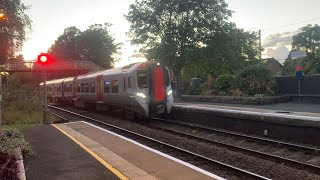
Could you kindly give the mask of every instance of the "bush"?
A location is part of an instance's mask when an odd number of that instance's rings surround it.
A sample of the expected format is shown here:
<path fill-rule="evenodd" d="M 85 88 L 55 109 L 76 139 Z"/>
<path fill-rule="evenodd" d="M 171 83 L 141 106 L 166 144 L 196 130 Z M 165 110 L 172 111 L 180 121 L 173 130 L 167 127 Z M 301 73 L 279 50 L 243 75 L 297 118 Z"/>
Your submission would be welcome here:
<path fill-rule="evenodd" d="M 234 86 L 235 81 L 236 77 L 233 75 L 229 74 L 225 74 L 220 76 L 216 79 L 215 84 L 215 86 L 218 91 L 220 91 L 220 93 L 225 93 L 223 94 L 228 93 L 226 94 L 230 93 L 230 92 Z"/>
<path fill-rule="evenodd" d="M 258 65 L 260 66 L 251 66 L 244 69 L 240 72 L 237 78 L 237 87 L 242 91 L 251 96 L 253 96 L 257 94 L 261 94 L 263 95 L 268 94 L 272 94 L 273 93 L 271 89 L 271 82 L 273 79 L 271 72 L 266 68 L 264 66 Z"/>

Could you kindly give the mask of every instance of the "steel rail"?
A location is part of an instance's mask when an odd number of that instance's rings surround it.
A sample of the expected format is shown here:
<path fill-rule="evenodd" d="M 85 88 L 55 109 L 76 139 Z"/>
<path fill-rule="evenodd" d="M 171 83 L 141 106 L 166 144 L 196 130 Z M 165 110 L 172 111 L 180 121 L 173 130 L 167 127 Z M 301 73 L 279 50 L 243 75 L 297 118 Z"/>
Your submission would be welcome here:
<path fill-rule="evenodd" d="M 67 110 L 57 107 L 49 105 L 48 107 L 61 111 L 80 117 L 106 126 L 110 127 L 135 136 L 152 142 L 180 152 L 190 155 L 217 165 L 230 170 L 234 172 L 244 176 L 248 178 L 259 179 L 270 179 L 270 178 L 259 175 L 228 164 L 212 159 L 196 153 L 190 151 L 161 141 L 155 139 L 129 130 L 104 122 L 98 120 L 90 117 L 86 116 Z M 67 118 L 64 119 L 67 120 Z"/>
<path fill-rule="evenodd" d="M 275 140 L 259 137 L 242 134 L 234 132 L 217 129 L 206 127 L 199 125 L 192 124 L 186 123 L 180 121 L 176 121 L 159 118 L 152 118 L 154 119 L 161 122 L 161 121 L 164 122 L 174 124 L 181 126 L 184 126 L 192 128 L 196 128 L 202 130 L 209 131 L 217 133 L 224 134 L 231 136 L 244 138 L 250 140 L 258 141 L 260 143 L 262 142 L 272 144 L 276 146 L 281 145 L 281 146 L 296 150 L 303 150 L 309 153 L 320 153 L 320 149 L 308 146 L 304 146 L 302 145 L 285 142 L 281 141 Z"/>
<path fill-rule="evenodd" d="M 184 137 L 191 138 L 195 140 L 204 142 L 212 144 L 221 147 L 231 150 L 243 153 L 249 155 L 261 158 L 266 160 L 270 160 L 275 162 L 278 163 L 283 163 L 290 166 L 295 167 L 295 168 L 304 170 L 320 175 L 320 167 L 318 166 L 287 158 L 267 153 L 246 148 L 233 145 L 221 142 L 206 138 L 185 133 L 175 130 L 166 128 L 162 126 L 160 126 L 148 124 L 149 127 L 167 132 L 173 134 Z"/>

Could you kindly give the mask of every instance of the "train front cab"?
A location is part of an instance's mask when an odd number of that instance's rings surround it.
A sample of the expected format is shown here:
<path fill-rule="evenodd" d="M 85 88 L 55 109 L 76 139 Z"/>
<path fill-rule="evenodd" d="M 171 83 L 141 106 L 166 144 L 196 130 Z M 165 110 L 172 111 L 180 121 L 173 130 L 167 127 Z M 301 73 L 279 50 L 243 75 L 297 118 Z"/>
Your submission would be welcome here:
<path fill-rule="evenodd" d="M 171 113 L 173 101 L 173 96 L 172 91 L 169 74 L 169 70 L 165 67 L 161 66 L 160 63 L 155 63 L 149 64 L 148 71 L 149 95 L 150 99 L 149 100 L 149 117 L 157 117 L 157 116 Z"/>

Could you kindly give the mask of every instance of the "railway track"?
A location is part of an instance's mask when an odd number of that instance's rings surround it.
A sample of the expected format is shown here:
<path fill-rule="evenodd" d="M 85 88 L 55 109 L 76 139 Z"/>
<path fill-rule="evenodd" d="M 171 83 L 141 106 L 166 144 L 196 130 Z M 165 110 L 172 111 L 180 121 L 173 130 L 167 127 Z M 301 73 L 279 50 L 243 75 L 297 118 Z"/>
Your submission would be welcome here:
<path fill-rule="evenodd" d="M 237 176 L 242 179 L 270 179 L 270 178 L 262 176 L 246 170 L 227 164 L 213 159 L 196 153 L 176 146 L 163 142 L 147 136 L 116 126 L 96 119 L 80 114 L 54 106 L 49 106 L 50 108 L 66 113 L 76 116 L 80 118 L 85 119 L 112 129 L 119 131 L 128 135 L 133 136 L 144 141 L 148 141 L 151 142 L 159 147 L 164 147 L 171 150 L 188 157 L 191 156 L 197 159 L 198 160 L 218 166 L 218 167 L 223 169 L 228 172 L 235 174 L 235 176 Z M 67 121 L 69 120 L 58 114 L 54 113 L 51 113 L 54 115 L 58 117 Z"/>
<path fill-rule="evenodd" d="M 208 143 L 224 148 L 234 151 L 237 151 L 248 155 L 253 156 L 278 163 L 282 163 L 289 166 L 299 169 L 308 171 L 312 173 L 320 175 L 320 167 L 315 165 L 310 164 L 295 160 L 268 153 L 262 152 L 255 150 L 226 143 L 191 134 L 192 133 L 187 133 L 170 128 L 168 128 L 168 123 L 173 123 L 179 126 L 189 126 L 195 128 L 208 130 L 213 131 L 219 131 L 219 133 L 225 133 L 229 134 L 230 133 L 234 136 L 238 136 L 243 137 L 250 138 L 250 140 L 254 139 L 255 141 L 260 140 L 266 142 L 271 142 L 272 144 L 277 143 L 278 145 L 282 144 L 287 147 L 293 148 L 296 150 L 298 149 L 310 152 L 320 152 L 320 149 L 313 148 L 309 147 L 305 147 L 300 145 L 296 145 L 283 142 L 279 142 L 274 140 L 269 140 L 269 139 L 253 137 L 234 133 L 228 132 L 224 132 L 220 130 L 217 130 L 203 127 L 199 127 L 195 125 L 191 125 L 179 122 L 174 122 L 172 121 L 155 118 L 158 121 L 154 124 L 147 124 L 152 128 L 160 130 L 180 136 L 186 137 L 187 138 L 191 138 L 197 141 L 201 141 L 207 143 Z M 159 124 L 159 121 L 165 122 L 167 124 Z"/>
<path fill-rule="evenodd" d="M 296 144 L 281 141 L 275 140 L 259 137 L 242 134 L 234 132 L 226 131 L 219 129 L 217 129 L 206 127 L 199 125 L 170 120 L 158 118 L 154 118 L 153 119 L 159 121 L 157 122 L 162 122 L 170 124 L 175 124 L 175 125 L 187 127 L 199 130 L 203 130 L 206 131 L 220 134 L 238 138 L 242 138 L 246 140 L 253 141 L 260 143 L 271 144 L 269 145 L 280 146 L 286 148 L 295 150 L 304 151 L 308 153 L 319 153 L 320 155 L 320 149 L 318 148 Z"/>

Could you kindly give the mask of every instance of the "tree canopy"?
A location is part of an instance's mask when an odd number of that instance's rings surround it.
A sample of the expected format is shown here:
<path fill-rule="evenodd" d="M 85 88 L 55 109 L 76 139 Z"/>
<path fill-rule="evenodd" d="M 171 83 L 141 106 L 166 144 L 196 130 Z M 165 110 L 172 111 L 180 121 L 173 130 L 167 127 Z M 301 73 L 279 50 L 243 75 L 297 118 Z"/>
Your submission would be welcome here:
<path fill-rule="evenodd" d="M 103 24 L 96 24 L 89 26 L 89 28 L 83 31 L 80 30 L 74 26 L 69 27 L 65 29 L 63 34 L 60 36 L 58 38 L 49 50 L 49 53 L 55 58 L 59 60 L 84 60 L 91 61 L 100 66 L 104 68 L 112 68 L 113 66 L 114 60 L 113 56 L 117 51 L 119 44 L 115 43 L 114 39 L 111 35 L 109 29 L 111 25 L 108 23 Z"/>
<path fill-rule="evenodd" d="M 193 77 L 199 77 L 205 79 L 209 73 L 212 77 L 217 77 L 222 74 L 235 74 L 243 68 L 256 63 L 258 60 L 259 45 L 258 44 L 258 34 L 255 32 L 245 31 L 242 29 L 238 29 L 233 22 L 224 26 L 224 30 L 218 33 L 213 36 L 207 38 L 205 42 L 205 46 L 199 50 L 200 58 L 187 65 L 183 70 L 183 76 L 185 79 L 189 79 Z"/>
<path fill-rule="evenodd" d="M 129 7 L 129 11 L 126 17 L 131 24 L 129 34 L 133 44 L 139 44 L 144 46 L 144 51 L 148 59 L 157 60 L 167 65 L 173 70 L 176 77 L 179 77 L 181 71 L 184 66 L 197 59 L 199 55 L 198 51 L 204 44 L 208 36 L 212 36 L 222 31 L 222 27 L 231 15 L 231 11 L 227 9 L 227 5 L 224 0 L 200 0 L 196 1 L 190 0 L 143 0 L 141 1 L 137 1 Z"/>
<path fill-rule="evenodd" d="M 294 67 L 298 65 L 302 65 L 304 70 L 305 75 L 306 74 L 311 74 L 320 73 L 320 26 L 316 24 L 314 25 L 308 25 L 304 27 L 301 28 L 299 33 L 294 36 L 293 35 L 292 49 L 293 51 L 297 50 L 302 51 L 306 53 L 306 57 L 292 60 L 290 57 L 285 61 L 284 66 L 286 74 L 291 75 L 294 73 Z"/>
<path fill-rule="evenodd" d="M 18 50 L 22 47 L 26 35 L 26 31 L 31 29 L 31 21 L 29 17 L 25 13 L 30 7 L 21 2 L 21 0 L 0 0 L 0 13 L 2 14 L 0 18 L 0 64 L 2 64 L 9 59 L 14 57 L 14 52 Z"/>

